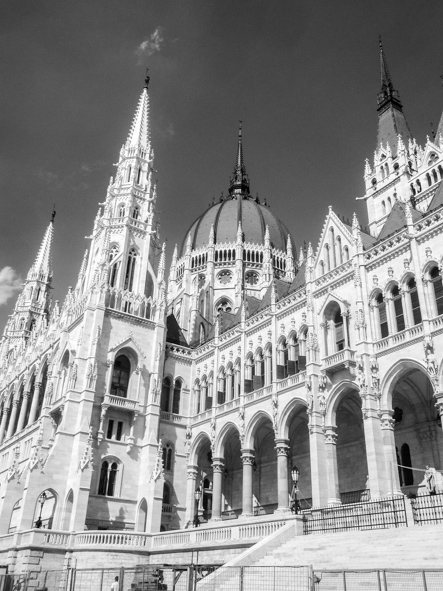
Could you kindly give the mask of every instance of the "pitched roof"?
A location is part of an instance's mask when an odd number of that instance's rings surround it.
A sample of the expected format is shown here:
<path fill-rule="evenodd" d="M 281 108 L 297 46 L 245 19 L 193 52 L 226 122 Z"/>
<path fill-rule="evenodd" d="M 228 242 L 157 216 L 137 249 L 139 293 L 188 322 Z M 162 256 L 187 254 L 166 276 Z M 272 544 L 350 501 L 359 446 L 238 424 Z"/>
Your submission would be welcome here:
<path fill-rule="evenodd" d="M 398 201 L 396 201 L 377 239 L 377 242 L 381 241 L 400 230 L 406 227 L 406 222 L 404 210 L 402 204 Z M 415 209 L 411 208 L 411 213 L 413 221 L 414 222 L 422 218 L 424 216 L 420 212 Z"/>
<path fill-rule="evenodd" d="M 443 182 L 441 182 L 429 205 L 428 210 L 428 212 L 443 204 Z"/>
<path fill-rule="evenodd" d="M 167 335 L 166 339 L 168 343 L 176 344 L 182 346 L 189 346 L 178 323 L 174 315 L 171 314 L 167 316 Z"/>

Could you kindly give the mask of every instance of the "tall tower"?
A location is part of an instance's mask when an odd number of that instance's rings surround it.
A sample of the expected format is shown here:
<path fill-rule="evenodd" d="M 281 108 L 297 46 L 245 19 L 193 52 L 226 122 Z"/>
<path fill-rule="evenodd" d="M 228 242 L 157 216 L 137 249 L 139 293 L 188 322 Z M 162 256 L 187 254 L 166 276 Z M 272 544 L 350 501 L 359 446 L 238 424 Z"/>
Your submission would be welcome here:
<path fill-rule="evenodd" d="M 52 266 L 51 248 L 53 236 L 55 211 L 45 233 L 35 260 L 27 275 L 22 292 L 18 298 L 13 313 L 10 317 L 4 330 L 2 346 L 2 359 L 13 350 L 25 345 L 28 339 L 37 333 L 47 319 L 50 306 L 50 294 L 53 271 Z"/>

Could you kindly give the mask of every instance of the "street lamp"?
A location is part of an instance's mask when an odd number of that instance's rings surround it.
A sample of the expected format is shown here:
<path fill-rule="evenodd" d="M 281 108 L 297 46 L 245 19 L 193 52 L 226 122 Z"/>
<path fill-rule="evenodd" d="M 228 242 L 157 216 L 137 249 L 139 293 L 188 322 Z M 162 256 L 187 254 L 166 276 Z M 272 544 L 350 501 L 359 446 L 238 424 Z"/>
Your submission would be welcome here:
<path fill-rule="evenodd" d="M 38 498 L 38 502 L 40 503 L 40 511 L 39 516 L 35 523 L 35 527 L 37 528 L 41 528 L 42 526 L 42 521 L 41 519 L 43 507 L 47 499 L 47 496 L 45 492 L 42 492 Z"/>
<path fill-rule="evenodd" d="M 199 506 L 199 502 L 201 498 L 201 491 L 199 486 L 195 491 L 194 495 L 195 497 L 195 508 L 194 523 L 194 527 L 198 527 L 200 525 L 199 521 L 198 510 Z"/>
<path fill-rule="evenodd" d="M 297 498 L 298 487 L 298 483 L 300 472 L 296 466 L 294 465 L 291 470 L 291 474 L 293 485 L 291 496 L 291 506 L 290 508 L 292 513 L 297 514 L 299 509 L 299 504 Z"/>

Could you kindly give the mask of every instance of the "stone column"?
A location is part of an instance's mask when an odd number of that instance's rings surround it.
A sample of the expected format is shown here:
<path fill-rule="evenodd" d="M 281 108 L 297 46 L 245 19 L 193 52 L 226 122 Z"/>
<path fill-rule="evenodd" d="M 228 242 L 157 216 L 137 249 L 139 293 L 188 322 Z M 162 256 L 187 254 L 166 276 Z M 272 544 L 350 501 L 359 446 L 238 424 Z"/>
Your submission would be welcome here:
<path fill-rule="evenodd" d="M 12 402 L 12 406 L 11 415 L 6 436 L 6 439 L 8 439 L 14 435 L 14 427 L 16 422 L 18 409 L 20 401 L 18 400 L 13 399 Z"/>
<path fill-rule="evenodd" d="M 328 490 L 328 472 L 326 454 L 325 437 L 323 429 L 323 419 L 321 413 L 317 411 L 311 411 L 309 414 L 309 441 L 310 455 L 311 475 L 312 497 L 312 506 L 322 507 L 326 505 L 329 497 Z"/>
<path fill-rule="evenodd" d="M 224 458 L 213 458 L 212 464 L 213 472 L 213 491 L 212 514 L 211 521 L 220 521 L 221 519 L 222 484 L 224 469 Z"/>
<path fill-rule="evenodd" d="M 345 348 L 349 348 L 350 346 L 349 325 L 349 310 L 345 310 L 342 314 L 343 322 L 344 336 L 345 344 Z"/>
<path fill-rule="evenodd" d="M 41 389 L 42 385 L 40 382 L 36 382 L 34 388 L 30 413 L 28 424 L 31 424 L 37 420 L 37 415 L 39 399 L 40 387 Z"/>
<path fill-rule="evenodd" d="M 276 439 L 277 465 L 277 479 L 278 501 L 278 506 L 277 511 L 287 511 L 289 508 L 288 481 L 288 466 L 289 444 L 289 440 L 285 439 Z"/>
<path fill-rule="evenodd" d="M 389 489 L 384 451 L 383 436 L 381 428 L 377 405 L 377 400 L 374 395 L 366 394 L 362 400 L 362 405 L 363 421 L 368 472 L 371 494 L 371 498 L 379 498 L 384 496 L 388 493 Z"/>
<path fill-rule="evenodd" d="M 402 495 L 401 491 L 397 463 L 397 458 L 394 434 L 394 428 L 395 422 L 393 418 L 392 418 L 394 411 L 386 409 L 382 411 L 381 426 L 386 463 L 387 467 L 388 489 L 389 494 L 396 495 Z"/>
<path fill-rule="evenodd" d="M 10 409 L 9 407 L 5 406 L 2 413 L 0 425 L 0 441 L 1 443 L 3 439 L 5 434 L 6 424 L 8 417 Z"/>
<path fill-rule="evenodd" d="M 243 465 L 243 481 L 242 514 L 243 517 L 248 517 L 253 516 L 253 472 L 254 454 L 254 450 L 250 449 L 241 449 L 241 457 Z"/>
<path fill-rule="evenodd" d="M 325 426 L 325 441 L 327 465 L 328 481 L 328 504 L 341 504 L 341 500 L 339 490 L 338 471 L 336 447 L 337 441 L 337 426 Z"/>
<path fill-rule="evenodd" d="M 29 403 L 30 393 L 29 391 L 23 391 L 23 400 L 20 413 L 16 432 L 20 432 L 26 425 L 24 425 L 25 420 L 28 407 Z"/>
<path fill-rule="evenodd" d="M 186 501 L 186 514 L 185 519 L 187 524 L 191 524 L 193 522 L 195 509 L 195 499 L 196 481 L 198 473 L 198 467 L 194 465 L 187 465 L 187 478 Z"/>

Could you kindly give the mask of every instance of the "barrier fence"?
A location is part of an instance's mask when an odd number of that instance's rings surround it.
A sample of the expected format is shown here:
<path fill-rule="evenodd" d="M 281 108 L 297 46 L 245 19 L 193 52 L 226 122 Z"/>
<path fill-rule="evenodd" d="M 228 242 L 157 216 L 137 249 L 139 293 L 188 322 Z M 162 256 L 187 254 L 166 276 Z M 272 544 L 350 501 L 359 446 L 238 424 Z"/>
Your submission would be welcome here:
<path fill-rule="evenodd" d="M 303 533 L 307 534 L 356 530 L 385 529 L 385 528 L 407 526 L 407 518 L 404 496 L 387 499 L 370 501 L 353 504 L 332 506 L 318 509 L 313 509 L 308 512 L 304 512 L 304 524 Z"/>
<path fill-rule="evenodd" d="M 411 499 L 411 504 L 415 523 L 420 524 L 426 524 L 430 523 L 435 524 L 443 522 L 443 493 L 437 493 L 439 494 L 418 496 Z"/>
<path fill-rule="evenodd" d="M 0 574 L 0 591 L 109 591 L 117 576 L 120 591 L 360 591 L 441 591 L 443 587 L 443 569 L 407 570 L 392 569 L 374 570 L 313 570 L 312 566 L 259 566 L 225 567 L 218 568 L 213 565 L 145 565 L 133 568 L 105 569 L 70 569 L 63 571 L 47 571 L 38 573 L 10 574 Z"/>

